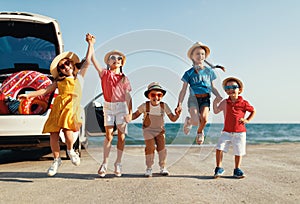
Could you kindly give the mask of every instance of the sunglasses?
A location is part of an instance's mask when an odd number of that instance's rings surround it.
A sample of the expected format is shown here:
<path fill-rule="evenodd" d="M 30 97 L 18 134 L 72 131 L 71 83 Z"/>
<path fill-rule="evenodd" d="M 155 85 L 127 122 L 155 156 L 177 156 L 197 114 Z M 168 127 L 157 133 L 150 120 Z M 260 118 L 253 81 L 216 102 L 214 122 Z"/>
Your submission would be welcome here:
<path fill-rule="evenodd" d="M 118 55 L 111 55 L 109 58 L 109 59 L 114 60 L 118 60 L 119 61 L 123 59 L 123 57 Z"/>
<path fill-rule="evenodd" d="M 228 90 L 233 89 L 234 90 L 240 87 L 237 85 L 232 85 L 230 86 L 224 86 L 225 91 Z"/>
<path fill-rule="evenodd" d="M 60 69 L 64 69 L 67 67 L 65 66 L 70 66 L 71 65 L 71 61 L 70 60 L 66 60 L 65 62 L 60 65 L 56 66 Z"/>
<path fill-rule="evenodd" d="M 161 93 L 150 93 L 150 97 L 154 98 L 155 97 L 162 98 L 163 96 L 163 94 Z"/>

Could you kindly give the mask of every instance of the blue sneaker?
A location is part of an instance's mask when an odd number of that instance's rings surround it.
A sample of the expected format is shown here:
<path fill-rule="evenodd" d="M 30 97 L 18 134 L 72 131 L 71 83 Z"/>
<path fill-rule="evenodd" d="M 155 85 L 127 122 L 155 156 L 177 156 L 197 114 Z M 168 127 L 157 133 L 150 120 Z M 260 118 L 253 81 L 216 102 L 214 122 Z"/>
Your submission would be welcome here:
<path fill-rule="evenodd" d="M 245 176 L 242 170 L 238 168 L 236 168 L 235 170 L 234 168 L 233 176 L 236 178 L 244 178 Z"/>
<path fill-rule="evenodd" d="M 220 167 L 216 167 L 215 170 L 214 178 L 219 178 L 220 177 L 224 174 L 225 170 L 224 169 Z"/>

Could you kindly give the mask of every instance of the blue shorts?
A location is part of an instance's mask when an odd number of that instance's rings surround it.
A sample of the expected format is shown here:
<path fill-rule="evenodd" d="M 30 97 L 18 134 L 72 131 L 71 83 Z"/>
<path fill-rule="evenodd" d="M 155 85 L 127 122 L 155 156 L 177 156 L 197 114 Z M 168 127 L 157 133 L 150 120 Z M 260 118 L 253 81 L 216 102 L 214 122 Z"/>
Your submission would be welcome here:
<path fill-rule="evenodd" d="M 191 95 L 190 95 L 188 99 L 188 108 L 195 107 L 199 109 L 197 110 L 201 110 L 202 107 L 209 107 L 210 109 L 210 96 L 202 98 L 196 98 L 195 96 Z"/>

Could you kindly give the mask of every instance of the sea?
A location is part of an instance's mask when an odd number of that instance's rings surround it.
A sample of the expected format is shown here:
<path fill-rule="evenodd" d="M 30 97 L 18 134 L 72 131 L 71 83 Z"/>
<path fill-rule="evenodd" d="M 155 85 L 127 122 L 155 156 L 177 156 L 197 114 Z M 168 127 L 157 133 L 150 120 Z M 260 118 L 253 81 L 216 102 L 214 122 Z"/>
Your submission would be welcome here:
<path fill-rule="evenodd" d="M 300 142 L 300 124 L 269 124 L 261 123 L 259 124 L 246 124 L 247 132 L 247 144 L 264 144 L 287 143 L 291 142 L 295 143 Z M 185 135 L 183 132 L 183 123 L 165 123 L 166 134 L 166 145 L 196 145 L 195 140 L 197 130 L 196 126 L 192 128 L 189 135 Z M 144 145 L 144 140 L 142 132 L 142 123 L 129 123 L 126 136 L 126 145 Z M 217 142 L 223 128 L 223 124 L 218 124 L 214 123 L 212 124 L 207 124 L 204 131 L 206 136 L 205 141 L 203 145 L 215 145 Z M 104 136 L 95 137 L 93 136 L 88 138 L 89 144 L 102 143 L 104 139 Z M 117 137 L 114 137 L 113 142 L 113 146 L 117 141 Z"/>

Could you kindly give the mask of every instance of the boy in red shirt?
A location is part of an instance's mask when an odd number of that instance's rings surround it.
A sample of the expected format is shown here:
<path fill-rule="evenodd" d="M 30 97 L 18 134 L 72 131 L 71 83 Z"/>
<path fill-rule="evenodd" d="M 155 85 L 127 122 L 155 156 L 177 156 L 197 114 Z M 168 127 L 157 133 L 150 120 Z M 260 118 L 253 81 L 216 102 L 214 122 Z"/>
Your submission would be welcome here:
<path fill-rule="evenodd" d="M 235 157 L 235 168 L 233 174 L 234 177 L 239 178 L 244 178 L 245 176 L 243 172 L 240 168 L 242 156 L 246 154 L 246 129 L 245 124 L 249 122 L 255 115 L 255 111 L 254 107 L 250 105 L 248 101 L 244 100 L 240 95 L 243 90 L 243 83 L 238 79 L 234 77 L 228 77 L 223 82 L 223 87 L 225 91 L 229 97 L 219 103 L 214 99 L 213 106 L 213 110 L 215 114 L 217 114 L 222 111 L 224 115 L 224 128 L 220 137 L 218 143 L 216 147 L 216 166 L 215 171 L 214 178 L 217 178 L 224 174 L 225 170 L 221 167 L 222 165 L 223 152 L 227 152 L 230 144 L 232 144 Z M 250 112 L 249 117 L 245 118 L 246 112 Z"/>

